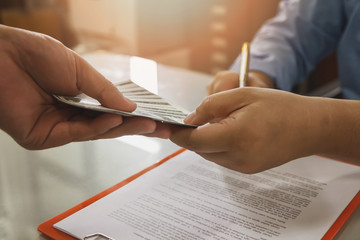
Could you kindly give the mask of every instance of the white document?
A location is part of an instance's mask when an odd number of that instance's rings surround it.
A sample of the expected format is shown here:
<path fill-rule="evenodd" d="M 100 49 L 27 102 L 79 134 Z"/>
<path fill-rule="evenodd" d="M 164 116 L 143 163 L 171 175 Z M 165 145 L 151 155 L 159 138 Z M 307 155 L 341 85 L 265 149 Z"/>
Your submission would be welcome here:
<path fill-rule="evenodd" d="M 360 189 L 360 167 L 315 156 L 299 159 L 273 169 L 253 175 L 247 175 L 221 167 L 203 159 L 194 153 L 186 151 L 94 203 L 57 223 L 54 227 L 81 239 L 93 233 L 101 233 L 114 239 L 154 240 L 171 239 L 183 240 L 208 239 L 220 240 L 243 239 L 259 240 L 272 239 L 288 240 L 293 239 L 304 240 L 321 239 L 334 222 Z"/>

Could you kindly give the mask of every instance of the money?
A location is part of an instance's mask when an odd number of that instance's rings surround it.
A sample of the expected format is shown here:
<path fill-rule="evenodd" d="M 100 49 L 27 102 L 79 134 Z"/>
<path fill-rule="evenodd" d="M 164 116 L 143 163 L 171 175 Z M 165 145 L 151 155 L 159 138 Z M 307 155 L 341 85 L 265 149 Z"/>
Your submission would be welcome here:
<path fill-rule="evenodd" d="M 104 107 L 96 100 L 84 94 L 81 94 L 74 97 L 53 95 L 56 99 L 62 102 L 73 106 L 96 111 L 118 114 L 128 117 L 137 116 L 150 118 L 159 121 L 173 124 L 191 127 L 197 127 L 190 125 L 184 124 L 184 119 L 189 113 L 188 111 L 178 106 L 172 104 L 165 99 L 145 89 L 130 81 L 114 84 L 124 96 L 137 104 L 136 110 L 132 112 L 127 112 Z"/>

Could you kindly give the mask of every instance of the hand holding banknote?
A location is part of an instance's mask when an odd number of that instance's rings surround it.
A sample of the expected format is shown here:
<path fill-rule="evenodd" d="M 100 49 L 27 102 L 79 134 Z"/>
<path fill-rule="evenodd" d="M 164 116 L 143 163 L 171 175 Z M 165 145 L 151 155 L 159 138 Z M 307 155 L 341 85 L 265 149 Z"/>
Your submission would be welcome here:
<path fill-rule="evenodd" d="M 244 87 L 221 92 L 206 97 L 193 113 L 186 118 L 184 123 L 199 126 L 198 128 L 186 128 L 174 126 L 172 130 L 173 132 L 170 138 L 173 142 L 197 153 L 206 159 L 228 168 L 245 173 L 255 173 L 278 166 L 294 159 L 316 154 L 352 162 L 359 164 L 360 151 L 358 144 L 360 135 L 358 126 L 359 112 L 353 110 L 360 106 L 358 100 L 345 100 L 316 97 L 308 97 L 273 89 L 249 87 Z"/>
<path fill-rule="evenodd" d="M 78 55 L 55 40 L 45 35 L 0 25 L 0 70 L 1 74 L 0 83 L 0 128 L 9 134 L 17 142 L 22 146 L 29 149 L 41 149 L 58 146 L 72 142 L 114 137 L 133 134 L 149 134 L 160 137 L 167 137 L 169 133 L 153 120 L 137 117 L 129 118 L 107 113 L 85 114 L 84 110 L 75 109 L 60 103 L 53 98 L 53 94 L 72 96 L 84 93 L 96 99 L 103 105 L 110 108 L 131 112 L 136 109 L 136 104 L 126 98 L 107 80 Z"/>

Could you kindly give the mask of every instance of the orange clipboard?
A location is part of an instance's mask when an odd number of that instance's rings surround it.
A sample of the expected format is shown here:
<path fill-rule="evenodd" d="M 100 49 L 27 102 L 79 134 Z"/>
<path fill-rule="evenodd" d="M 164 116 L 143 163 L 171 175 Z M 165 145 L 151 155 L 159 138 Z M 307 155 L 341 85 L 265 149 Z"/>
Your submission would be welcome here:
<path fill-rule="evenodd" d="M 43 234 L 52 239 L 61 240 L 77 240 L 77 239 L 53 227 L 53 225 L 73 214 L 78 211 L 90 205 L 100 199 L 113 192 L 134 180 L 142 175 L 147 172 L 153 169 L 174 157 L 185 151 L 187 149 L 181 149 L 166 157 L 160 161 L 126 179 L 81 203 L 68 210 L 49 220 L 43 223 L 38 226 L 38 230 Z M 323 237 L 322 240 L 330 240 L 334 238 L 346 221 L 360 204 L 360 190 L 339 216 Z"/>

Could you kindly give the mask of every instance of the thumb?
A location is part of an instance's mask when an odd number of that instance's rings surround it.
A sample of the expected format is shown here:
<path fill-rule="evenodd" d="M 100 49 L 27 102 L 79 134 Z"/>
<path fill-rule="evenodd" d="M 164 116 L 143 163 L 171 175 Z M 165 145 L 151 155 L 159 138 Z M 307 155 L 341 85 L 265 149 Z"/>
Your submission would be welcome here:
<path fill-rule="evenodd" d="M 73 52 L 75 56 L 75 60 L 77 77 L 77 86 L 80 91 L 93 98 L 99 101 L 103 106 L 114 109 L 130 112 L 134 111 L 136 108 L 136 104 L 130 100 L 124 97 L 121 93 L 113 84 L 97 71 L 87 62 L 77 54 Z"/>
<path fill-rule="evenodd" d="M 250 71 L 249 74 L 248 86 L 253 87 L 270 88 L 274 88 L 275 86 L 273 81 L 270 77 L 265 74 L 261 72 L 255 71 Z"/>
<path fill-rule="evenodd" d="M 244 107 L 249 104 L 249 94 L 252 88 L 240 88 L 238 89 L 234 89 L 214 94 L 206 97 L 195 110 L 183 121 L 187 124 L 194 125 L 201 125 L 209 122 L 213 120 L 226 117 L 236 110 Z"/>

